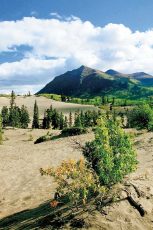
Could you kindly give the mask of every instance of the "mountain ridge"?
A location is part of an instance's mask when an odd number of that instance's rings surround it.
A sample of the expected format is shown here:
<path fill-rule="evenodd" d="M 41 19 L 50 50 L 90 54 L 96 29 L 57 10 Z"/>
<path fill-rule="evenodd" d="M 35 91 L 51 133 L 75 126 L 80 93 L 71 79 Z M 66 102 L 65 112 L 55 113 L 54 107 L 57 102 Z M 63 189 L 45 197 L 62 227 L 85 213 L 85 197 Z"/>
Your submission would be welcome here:
<path fill-rule="evenodd" d="M 57 94 L 63 94 L 69 96 L 79 96 L 77 97 L 96 95 L 100 95 L 112 90 L 121 90 L 130 89 L 131 86 L 153 86 L 153 76 L 143 72 L 139 72 L 130 74 L 124 74 L 112 69 L 110 69 L 104 72 L 100 70 L 94 69 L 83 65 L 78 68 L 67 72 L 56 77 L 37 93 L 38 94 L 48 93 Z"/>

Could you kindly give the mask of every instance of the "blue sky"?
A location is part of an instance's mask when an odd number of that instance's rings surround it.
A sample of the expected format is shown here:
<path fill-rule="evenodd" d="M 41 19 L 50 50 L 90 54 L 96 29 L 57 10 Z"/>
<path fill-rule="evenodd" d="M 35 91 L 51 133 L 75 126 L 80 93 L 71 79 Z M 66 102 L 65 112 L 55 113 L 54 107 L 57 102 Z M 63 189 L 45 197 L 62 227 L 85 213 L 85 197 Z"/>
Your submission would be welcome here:
<path fill-rule="evenodd" d="M 130 0 L 126 1 L 122 0 L 79 0 L 75 1 L 71 0 L 0 0 L 0 93 L 9 92 L 13 89 L 19 93 L 29 91 L 35 92 L 40 89 L 57 75 L 71 69 L 76 68 L 83 64 L 95 68 L 102 70 L 106 70 L 112 68 L 125 73 L 130 73 L 140 71 L 144 71 L 153 74 L 153 67 L 152 63 L 153 57 L 153 0 Z"/>
<path fill-rule="evenodd" d="M 57 12 L 61 15 L 66 16 L 74 15 L 81 18 L 83 20 L 89 20 L 95 25 L 103 26 L 111 22 L 114 23 L 121 23 L 129 27 L 133 30 L 139 30 L 143 31 L 153 27 L 152 23 L 153 21 L 153 0 L 92 0 L 76 0 L 78 1 L 70 0 L 0 0 L 0 20 L 16 20 L 26 16 L 31 16 L 32 12 L 37 18 L 50 18 L 50 12 Z"/>

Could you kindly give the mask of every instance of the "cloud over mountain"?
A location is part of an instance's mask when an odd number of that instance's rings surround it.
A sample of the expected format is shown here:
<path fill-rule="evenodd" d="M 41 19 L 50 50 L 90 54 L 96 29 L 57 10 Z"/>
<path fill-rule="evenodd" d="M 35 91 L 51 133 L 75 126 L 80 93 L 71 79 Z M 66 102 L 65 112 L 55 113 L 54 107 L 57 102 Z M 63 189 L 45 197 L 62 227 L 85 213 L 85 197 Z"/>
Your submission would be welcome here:
<path fill-rule="evenodd" d="M 133 32 L 128 28 L 121 24 L 109 24 L 104 27 L 96 27 L 89 21 L 83 21 L 76 17 L 72 17 L 65 19 L 60 18 L 54 19 L 38 19 L 34 17 L 28 17 L 18 21 L 4 21 L 0 22 L 0 36 L 1 40 L 0 45 L 0 83 L 2 91 L 8 90 L 8 86 L 13 87 L 19 91 L 28 90 L 23 86 L 31 85 L 31 89 L 35 91 L 57 75 L 61 74 L 67 70 L 71 70 L 83 64 L 95 68 L 103 70 L 112 69 L 123 72 L 128 73 L 140 71 L 144 71 L 153 74 L 153 67 L 152 63 L 153 57 L 153 29 L 143 32 Z M 25 48 L 22 51 L 23 56 L 19 59 L 15 59 L 18 54 L 18 48 L 24 45 Z M 8 57 L 13 51 L 15 55 L 13 61 L 8 61 Z M 5 60 L 1 61 L 1 55 L 5 53 Z M 26 46 L 31 48 L 26 50 Z M 19 90 L 18 84 L 21 86 Z"/>

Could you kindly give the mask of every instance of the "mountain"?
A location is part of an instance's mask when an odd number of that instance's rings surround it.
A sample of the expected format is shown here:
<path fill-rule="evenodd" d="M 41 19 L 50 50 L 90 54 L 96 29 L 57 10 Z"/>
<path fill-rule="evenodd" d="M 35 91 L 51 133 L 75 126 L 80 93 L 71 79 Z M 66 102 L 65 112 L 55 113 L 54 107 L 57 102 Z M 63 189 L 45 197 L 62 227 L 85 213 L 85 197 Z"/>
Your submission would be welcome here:
<path fill-rule="evenodd" d="M 87 67 L 88 66 L 81 66 L 80 68 L 69 71 L 63 74 L 56 77 L 42 89 L 36 94 L 50 93 L 55 94 L 64 94 L 62 95 L 81 97 L 96 96 L 104 94 L 108 94 L 114 92 L 122 91 L 123 92 L 127 91 L 128 92 L 134 91 L 139 89 L 143 86 L 149 86 L 147 85 L 153 86 L 153 76 L 142 72 L 130 74 L 123 74 L 114 70 L 110 69 L 105 72 Z"/>
<path fill-rule="evenodd" d="M 115 77 L 124 78 L 128 78 L 132 80 L 135 80 L 140 84 L 144 86 L 153 86 L 153 76 L 148 74 L 144 72 L 140 72 L 129 74 L 124 74 L 111 69 L 109 71 L 108 69 L 105 73 L 110 75 L 114 77 L 115 75 Z"/>
<path fill-rule="evenodd" d="M 69 96 L 84 96 L 99 95 L 107 91 L 109 91 L 113 89 L 124 89 L 128 88 L 129 84 L 133 84 L 131 80 L 127 78 L 119 78 L 101 71 L 84 66 L 81 66 L 80 68 L 70 71 L 67 72 L 61 75 L 56 77 L 42 89 L 38 92 L 38 94 L 49 93 L 59 94 L 63 94 Z"/>

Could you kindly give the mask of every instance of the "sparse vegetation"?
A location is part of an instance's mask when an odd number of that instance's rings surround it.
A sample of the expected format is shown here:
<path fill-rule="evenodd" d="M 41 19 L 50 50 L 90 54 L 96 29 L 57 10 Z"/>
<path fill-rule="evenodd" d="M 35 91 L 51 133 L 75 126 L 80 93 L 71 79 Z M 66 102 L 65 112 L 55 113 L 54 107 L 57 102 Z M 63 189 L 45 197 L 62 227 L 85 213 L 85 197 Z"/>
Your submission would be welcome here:
<path fill-rule="evenodd" d="M 152 131 L 153 129 L 153 109 L 147 104 L 143 104 L 145 105 L 139 106 L 137 107 L 127 113 L 128 123 L 128 127 L 130 127 L 140 129 L 146 129 L 150 131 Z"/>
<path fill-rule="evenodd" d="M 83 154 L 92 167 L 95 171 L 99 177 L 100 183 L 103 185 L 111 186 L 113 184 L 119 182 L 123 180 L 124 176 L 135 170 L 137 165 L 136 154 L 133 148 L 129 135 L 125 133 L 123 129 L 121 128 L 118 120 L 108 119 L 108 121 L 105 117 L 101 117 L 98 121 L 98 126 L 95 132 L 95 140 L 91 142 L 87 142 L 83 150 Z"/>
<path fill-rule="evenodd" d="M 34 128 L 38 129 L 39 127 L 39 110 L 36 99 L 35 101 L 34 108 L 33 117 L 32 128 Z"/>
<path fill-rule="evenodd" d="M 47 134 L 38 138 L 34 143 L 35 144 L 37 144 L 51 140 L 52 136 L 52 134 L 47 133 Z"/>
<path fill-rule="evenodd" d="M 3 142 L 3 139 L 2 134 L 3 130 L 2 132 L 2 118 L 0 114 L 0 146 Z"/>
<path fill-rule="evenodd" d="M 87 129 L 82 127 L 70 127 L 68 128 L 64 128 L 61 133 L 61 136 L 70 136 L 79 135 L 87 133 Z"/>
<path fill-rule="evenodd" d="M 58 186 L 57 185 L 57 190 L 56 190 L 60 197 L 63 196 L 66 198 L 66 202 L 71 202 L 69 203 L 77 206 L 80 202 L 85 205 L 88 199 L 94 196 L 100 191 L 103 192 L 103 196 L 106 191 L 105 187 L 100 187 L 99 185 L 99 181 L 97 175 L 93 172 L 91 168 L 87 166 L 84 160 L 74 161 L 76 160 L 71 160 L 67 161 L 63 161 L 61 165 L 55 169 L 56 168 L 50 168 L 46 170 L 45 170 L 41 168 L 40 171 L 41 175 L 48 175 L 53 177 Z M 55 207 L 55 203 L 52 202 L 51 205 Z M 56 205 L 58 204 L 57 202 Z"/>
<path fill-rule="evenodd" d="M 12 91 L 11 96 L 10 103 L 10 107 L 8 108 L 7 106 L 3 106 L 1 113 L 2 119 L 2 123 L 3 127 L 9 126 L 19 128 L 27 128 L 30 121 L 29 114 L 27 109 L 23 104 L 21 108 L 17 106 L 16 107 L 15 100 L 16 97 L 14 91 Z"/>

